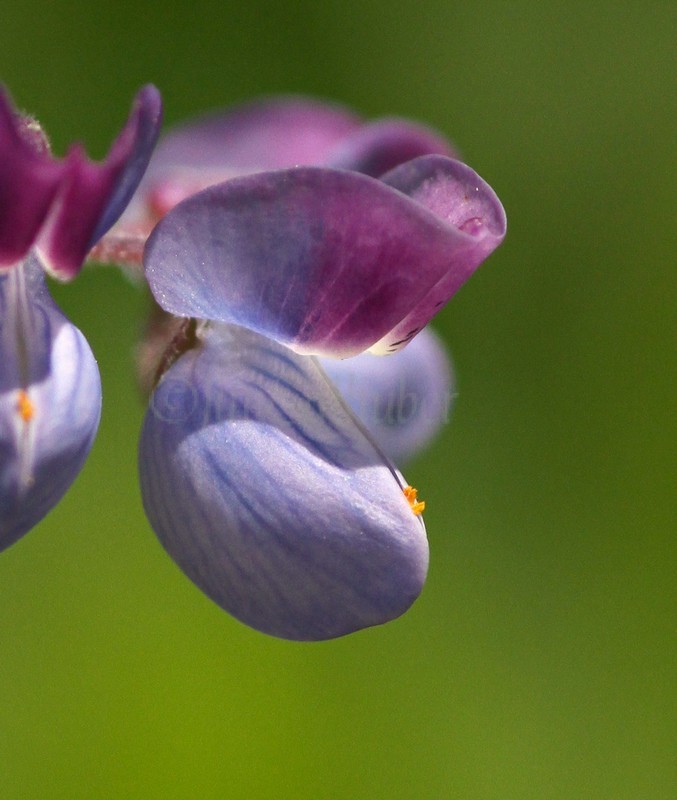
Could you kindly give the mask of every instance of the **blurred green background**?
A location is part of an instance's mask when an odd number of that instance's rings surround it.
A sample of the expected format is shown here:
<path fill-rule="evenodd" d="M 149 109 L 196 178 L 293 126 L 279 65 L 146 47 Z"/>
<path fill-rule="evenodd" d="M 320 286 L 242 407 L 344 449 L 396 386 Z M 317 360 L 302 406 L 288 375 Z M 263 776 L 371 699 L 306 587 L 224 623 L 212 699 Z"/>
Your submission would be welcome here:
<path fill-rule="evenodd" d="M 344 798 L 502 800 L 672 800 L 677 794 L 675 767 L 675 440 L 675 160 L 677 6 L 668 2 L 488 2 L 333 0 L 280 3 L 184 0 L 101 3 L 5 0 L 0 29 L 0 74 L 18 103 L 41 118 L 58 153 L 74 138 L 102 157 L 139 84 L 153 80 L 164 93 L 167 124 L 261 93 L 300 92 L 332 98 L 371 116 L 398 114 L 426 121 L 451 136 L 469 163 L 496 189 L 509 214 L 509 239 L 443 312 L 437 323 L 455 357 L 460 393 L 451 423 L 434 445 L 405 472 L 426 500 L 432 559 L 427 589 L 408 615 L 389 625 L 325 644 L 301 645 L 267 638 L 240 625 L 209 602 L 179 573 L 156 541 L 142 513 L 136 476 L 136 439 L 143 411 L 131 378 L 132 350 L 144 307 L 139 293 L 114 270 L 90 270 L 75 286 L 54 290 L 63 307 L 85 332 L 101 363 L 105 394 L 102 430 L 86 468 L 64 501 L 27 537 L 0 557 L 0 798 L 65 798 Z"/>

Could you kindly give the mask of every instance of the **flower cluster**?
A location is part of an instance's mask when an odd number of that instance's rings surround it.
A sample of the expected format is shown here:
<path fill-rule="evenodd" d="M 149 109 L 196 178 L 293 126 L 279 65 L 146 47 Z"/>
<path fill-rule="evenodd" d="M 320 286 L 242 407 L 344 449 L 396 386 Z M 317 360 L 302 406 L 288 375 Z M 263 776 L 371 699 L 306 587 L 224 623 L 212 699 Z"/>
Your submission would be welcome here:
<path fill-rule="evenodd" d="M 505 213 L 493 190 L 433 131 L 395 118 L 366 124 L 343 109 L 293 97 L 256 102 L 185 125 L 162 139 L 126 212 L 97 250 L 98 257 L 134 262 L 145 238 L 144 275 L 160 314 L 143 361 L 144 381 L 153 386 L 139 446 L 139 469 L 144 509 L 158 538 L 182 570 L 214 601 L 246 624 L 272 635 L 299 640 L 327 640 L 401 615 L 420 593 L 427 573 L 428 549 L 420 501 L 390 459 L 406 459 L 427 442 L 447 416 L 452 376 L 442 348 L 425 326 L 505 236 Z M 73 365 L 75 343 L 64 356 L 52 344 L 49 364 L 43 357 L 36 377 L 22 366 L 28 342 L 56 340 L 56 326 L 41 334 L 49 315 L 16 323 L 23 307 L 18 285 L 0 284 L 0 344 L 14 363 L 0 386 L 0 524 L 5 535 L 5 503 L 22 522 L 5 540 L 8 545 L 50 509 L 78 471 L 97 425 L 90 422 L 87 436 L 73 433 L 86 415 L 74 408 L 93 408 L 95 392 L 81 367 L 62 394 L 37 402 L 26 388 Z M 37 259 L 54 271 L 72 274 L 90 248 L 118 217 L 140 178 L 154 140 L 158 106 L 146 97 L 123 133 L 127 165 L 106 185 L 110 201 L 78 248 L 57 247 L 77 206 L 50 200 L 28 248 L 14 247 L 24 287 L 43 283 Z M 36 468 L 53 441 L 33 436 L 33 416 L 46 406 L 63 408 L 64 424 L 80 447 L 63 487 Z M 28 484 L 50 498 L 38 516 L 26 511 Z M 19 130 L 21 120 L 10 112 L 15 139 L 47 159 Z M 37 187 L 20 200 L 42 196 Z M 0 163 L 0 199 L 5 178 Z M 30 296 L 46 298 L 42 287 Z M 0 200 L 0 215 L 11 202 Z"/>

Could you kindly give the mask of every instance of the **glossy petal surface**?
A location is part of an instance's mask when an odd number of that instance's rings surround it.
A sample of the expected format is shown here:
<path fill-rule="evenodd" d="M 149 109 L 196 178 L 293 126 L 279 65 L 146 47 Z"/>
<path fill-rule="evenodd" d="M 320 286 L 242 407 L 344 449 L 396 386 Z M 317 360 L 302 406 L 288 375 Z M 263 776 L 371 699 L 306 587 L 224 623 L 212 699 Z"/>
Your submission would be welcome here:
<path fill-rule="evenodd" d="M 419 594 L 426 576 L 428 553 L 424 527 L 405 499 L 399 478 L 359 428 L 314 360 L 293 355 L 289 350 L 250 331 L 229 326 L 213 326 L 200 347 L 184 354 L 167 372 L 154 393 L 143 427 L 140 446 L 140 477 L 145 510 L 161 542 L 185 573 L 213 600 L 246 624 L 274 636 L 302 640 L 327 639 L 388 621 L 402 614 Z"/>
<path fill-rule="evenodd" d="M 89 250 L 117 220 L 140 182 L 157 139 L 161 122 L 161 99 L 154 86 L 145 86 L 137 95 L 127 123 L 111 148 L 105 161 L 99 164 L 91 162 L 79 146 L 72 147 L 64 163 L 65 171 L 46 223 L 39 235 L 37 247 L 44 265 L 56 277 L 66 280 L 77 274 Z"/>
<path fill-rule="evenodd" d="M 427 156 L 408 163 L 387 174 L 392 186 L 363 175 L 337 170 L 310 168 L 272 172 L 234 179 L 183 201 L 158 224 L 148 241 L 145 258 L 147 280 L 158 303 L 169 313 L 240 324 L 284 343 L 302 353 L 347 357 L 374 347 L 379 352 L 393 352 L 410 340 L 501 241 L 506 230 L 502 206 L 489 186 L 464 164 L 438 156 Z M 402 184 L 414 197 L 399 191 Z"/>
<path fill-rule="evenodd" d="M 407 347 L 392 355 L 383 357 L 366 353 L 344 360 L 326 358 L 321 360 L 322 367 L 353 411 L 365 426 L 381 449 L 398 464 L 406 462 L 426 446 L 448 419 L 454 396 L 454 380 L 451 366 L 440 339 L 427 327 L 412 340 Z"/>
<path fill-rule="evenodd" d="M 79 472 L 91 447 L 98 426 L 101 402 L 101 391 L 98 368 L 87 343 L 80 331 L 65 318 L 48 294 L 40 266 L 34 261 L 0 278 L 0 550 L 12 544 L 45 516 L 61 498 Z"/>

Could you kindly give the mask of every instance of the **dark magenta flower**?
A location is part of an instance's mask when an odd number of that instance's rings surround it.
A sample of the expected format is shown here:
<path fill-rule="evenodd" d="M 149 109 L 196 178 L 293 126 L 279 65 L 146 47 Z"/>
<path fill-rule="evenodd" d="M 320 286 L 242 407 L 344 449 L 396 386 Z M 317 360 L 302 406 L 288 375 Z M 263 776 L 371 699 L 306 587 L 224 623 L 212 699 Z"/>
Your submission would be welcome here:
<path fill-rule="evenodd" d="M 40 520 L 59 500 L 81 469 L 98 428 L 101 400 L 100 380 L 96 362 L 82 333 L 65 318 L 49 295 L 44 278 L 44 269 L 64 281 L 75 277 L 90 249 L 118 219 L 141 179 L 159 131 L 161 107 L 158 91 L 150 85 L 139 91 L 128 121 L 101 165 L 88 161 L 81 147 L 75 144 L 63 160 L 53 158 L 38 123 L 15 111 L 7 95 L 0 90 L 0 324 L 0 550 L 10 545 Z"/>
<path fill-rule="evenodd" d="M 146 245 L 145 273 L 157 303 L 170 314 L 199 320 L 192 345 L 164 373 L 153 395 L 141 435 L 140 472 L 145 511 L 164 546 L 187 575 L 216 602 L 251 627 L 290 639 L 327 639 L 402 615 L 418 595 L 426 577 L 428 551 L 420 504 L 385 452 L 409 455 L 431 432 L 425 412 L 412 427 L 409 444 L 356 407 L 361 390 L 371 388 L 380 400 L 399 382 L 406 396 L 423 383 L 435 391 L 449 380 L 438 349 L 427 335 L 416 346 L 414 359 L 391 355 L 372 369 L 367 351 L 392 355 L 406 346 L 504 238 L 505 214 L 495 194 L 470 168 L 448 156 L 449 146 L 428 130 L 398 120 L 364 125 L 341 110 L 295 100 L 254 105 L 186 127 L 160 144 L 130 218 L 140 219 L 144 204 L 162 214 L 183 198 L 158 224 Z M 343 398 L 315 358 L 356 358 L 329 370 L 348 394 Z M 433 403 L 435 422 L 445 416 Z"/>

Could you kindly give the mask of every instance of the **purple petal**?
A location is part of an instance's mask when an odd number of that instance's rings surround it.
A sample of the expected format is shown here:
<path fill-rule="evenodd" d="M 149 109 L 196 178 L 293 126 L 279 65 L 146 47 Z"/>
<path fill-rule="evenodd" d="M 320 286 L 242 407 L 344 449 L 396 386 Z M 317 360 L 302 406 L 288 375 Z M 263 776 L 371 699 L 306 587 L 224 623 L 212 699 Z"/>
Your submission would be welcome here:
<path fill-rule="evenodd" d="M 72 147 L 65 161 L 65 174 L 47 222 L 40 234 L 37 245 L 44 266 L 59 279 L 68 280 L 77 274 L 89 250 L 119 217 L 143 176 L 158 135 L 161 122 L 161 98 L 156 88 L 150 85 L 139 90 L 126 125 L 112 146 L 105 161 L 100 164 L 90 162 L 80 146 Z"/>
<path fill-rule="evenodd" d="M 453 256 L 450 247 L 447 269 L 434 274 L 432 270 L 427 271 L 428 280 L 425 294 L 421 295 L 412 311 L 380 341 L 371 347 L 373 353 L 392 353 L 405 346 L 429 321 L 502 241 L 506 232 L 506 218 L 504 209 L 494 192 L 473 170 L 461 162 L 431 155 L 414 160 L 396 168 L 382 177 L 384 182 L 407 195 L 430 211 L 438 218 L 465 237 L 465 243 L 457 240 Z"/>
<path fill-rule="evenodd" d="M 345 137 L 360 126 L 359 119 L 342 107 L 299 97 L 283 97 L 260 100 L 243 104 L 225 112 L 214 112 L 174 128 L 162 138 L 153 156 L 139 191 L 124 218 L 124 224 L 131 226 L 142 223 L 150 211 L 157 217 L 161 217 L 182 200 L 208 187 L 234 177 L 256 172 L 305 164 L 321 163 Z"/>
<path fill-rule="evenodd" d="M 129 120 L 111 148 L 107 161 L 121 163 L 122 169 L 117 177 L 114 189 L 108 198 L 108 202 L 90 239 L 89 247 L 93 247 L 117 221 L 135 192 L 146 170 L 158 139 L 162 122 L 162 101 L 160 93 L 155 86 L 150 84 L 143 87 L 137 94 Z"/>
<path fill-rule="evenodd" d="M 149 177 L 155 179 L 178 170 L 223 170 L 233 174 L 240 174 L 322 162 L 328 153 L 347 135 L 360 126 L 360 122 L 353 114 L 338 106 L 300 98 L 289 97 L 266 99 L 244 104 L 224 113 L 220 112 L 209 114 L 174 129 L 163 138 L 151 162 Z"/>
<path fill-rule="evenodd" d="M 237 323 L 282 342 L 302 353 L 347 357 L 377 346 L 379 352 L 395 351 L 408 341 L 460 286 L 503 238 L 506 223 L 502 208 L 491 188 L 466 166 L 441 156 L 421 157 L 388 174 L 391 181 L 411 175 L 428 176 L 429 183 L 412 184 L 416 199 L 370 177 L 338 170 L 303 168 L 260 174 L 232 180 L 183 201 L 158 224 L 147 243 L 145 259 L 147 280 L 160 306 L 174 315 Z M 417 329 L 401 330 L 415 315 Z"/>
<path fill-rule="evenodd" d="M 364 126 L 345 138 L 325 159 L 325 166 L 351 170 L 377 177 L 403 163 L 423 155 L 436 154 L 455 158 L 455 153 L 445 138 L 426 127 L 397 119 L 384 119 Z"/>
<path fill-rule="evenodd" d="M 66 319 L 48 294 L 40 266 L 34 260 L 0 278 L 0 550 L 9 546 L 36 524 L 56 505 L 80 471 L 89 452 L 98 426 L 101 402 L 101 390 L 97 364 L 81 332 Z"/>
<path fill-rule="evenodd" d="M 426 576 L 428 553 L 424 527 L 405 498 L 399 478 L 358 427 L 313 359 L 297 356 L 285 348 L 242 328 L 214 325 L 198 348 L 184 354 L 166 373 L 152 397 L 142 431 L 140 449 L 141 488 L 146 513 L 161 542 L 183 571 L 212 599 L 247 625 L 278 637 L 302 640 L 328 639 L 391 620 L 404 612 L 419 594 Z"/>
<path fill-rule="evenodd" d="M 399 465 L 412 458 L 428 444 L 447 421 L 454 396 L 454 381 L 450 363 L 440 339 L 427 327 L 418 334 L 408 346 L 395 354 L 384 357 L 366 353 L 347 359 L 321 359 L 322 366 L 343 397 L 383 451 Z"/>
<path fill-rule="evenodd" d="M 65 171 L 65 166 L 51 158 L 25 123 L 26 119 L 16 113 L 9 97 L 0 86 L 0 269 L 13 266 L 22 260 L 32 245 L 49 210 Z"/>

